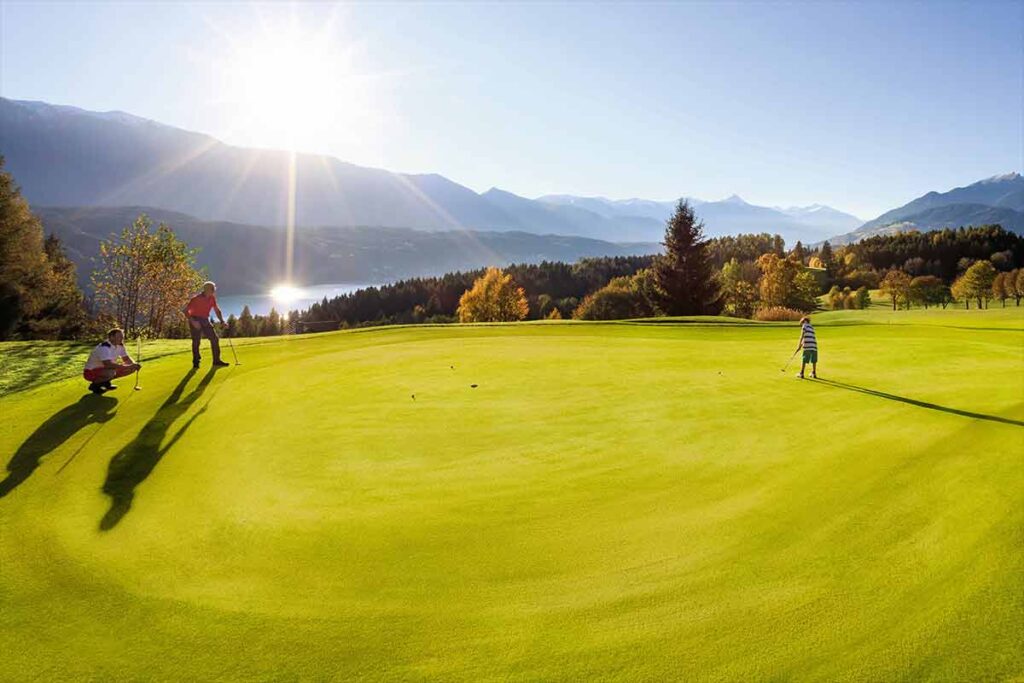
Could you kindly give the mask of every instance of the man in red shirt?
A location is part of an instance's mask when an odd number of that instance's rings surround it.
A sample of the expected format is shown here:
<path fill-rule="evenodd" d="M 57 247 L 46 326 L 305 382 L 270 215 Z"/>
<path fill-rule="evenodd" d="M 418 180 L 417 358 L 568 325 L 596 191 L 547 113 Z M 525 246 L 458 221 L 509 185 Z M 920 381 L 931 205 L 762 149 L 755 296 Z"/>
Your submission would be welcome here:
<path fill-rule="evenodd" d="M 216 286 L 214 282 L 208 281 L 203 284 L 203 290 L 189 300 L 183 311 L 189 323 L 192 342 L 193 367 L 198 369 L 200 362 L 200 343 L 203 336 L 207 337 L 210 341 L 214 367 L 228 366 L 229 364 L 221 360 L 219 342 L 217 335 L 209 319 L 211 309 L 215 312 L 219 322 L 223 324 L 224 320 L 216 300 Z"/>

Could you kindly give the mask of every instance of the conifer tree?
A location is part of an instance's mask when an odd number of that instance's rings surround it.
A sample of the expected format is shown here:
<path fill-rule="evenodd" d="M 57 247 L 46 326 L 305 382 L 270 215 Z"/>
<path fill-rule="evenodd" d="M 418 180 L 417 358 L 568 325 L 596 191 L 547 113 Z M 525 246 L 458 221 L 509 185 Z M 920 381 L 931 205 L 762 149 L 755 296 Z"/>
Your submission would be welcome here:
<path fill-rule="evenodd" d="M 687 200 L 680 200 L 672 217 L 667 221 L 664 245 L 666 251 L 655 260 L 654 267 L 655 291 L 658 298 L 658 308 L 668 315 L 698 315 L 712 313 L 718 294 L 714 271 L 703 230 L 704 226 Z"/>

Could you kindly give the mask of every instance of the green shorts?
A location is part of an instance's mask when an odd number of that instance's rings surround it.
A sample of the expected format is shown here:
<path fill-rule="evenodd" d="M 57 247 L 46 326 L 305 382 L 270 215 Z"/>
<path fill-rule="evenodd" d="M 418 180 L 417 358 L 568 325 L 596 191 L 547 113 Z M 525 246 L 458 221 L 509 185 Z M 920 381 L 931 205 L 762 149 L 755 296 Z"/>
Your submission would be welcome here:
<path fill-rule="evenodd" d="M 818 354 L 816 349 L 805 349 L 803 352 L 803 363 L 808 363 L 817 364 Z"/>

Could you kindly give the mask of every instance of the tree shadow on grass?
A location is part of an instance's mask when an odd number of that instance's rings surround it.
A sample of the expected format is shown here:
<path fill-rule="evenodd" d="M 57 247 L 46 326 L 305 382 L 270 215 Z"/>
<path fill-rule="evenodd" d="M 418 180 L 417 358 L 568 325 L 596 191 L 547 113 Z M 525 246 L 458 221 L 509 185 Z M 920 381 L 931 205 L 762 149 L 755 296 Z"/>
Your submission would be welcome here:
<path fill-rule="evenodd" d="M 816 379 L 819 383 L 846 390 L 861 393 L 904 403 L 916 406 L 971 418 L 1007 424 L 1024 428 L 1024 421 L 1016 420 L 998 416 L 968 411 L 952 408 L 862 387 L 826 379 Z"/>
<path fill-rule="evenodd" d="M 104 423 L 114 417 L 114 409 L 117 405 L 117 400 L 111 397 L 87 393 L 75 403 L 63 408 L 43 422 L 19 447 L 7 465 L 8 475 L 0 484 L 0 498 L 4 497 L 30 477 L 40 464 L 42 458 L 53 451 L 86 426 L 93 423 Z"/>
<path fill-rule="evenodd" d="M 108 531 L 118 524 L 131 507 L 135 488 L 149 476 L 162 458 L 191 426 L 197 417 L 205 411 L 205 406 L 186 422 L 174 435 L 167 444 L 161 447 L 161 443 L 175 421 L 182 416 L 203 393 L 212 381 L 216 370 L 211 368 L 192 392 L 182 398 L 185 388 L 197 371 L 193 368 L 184 376 L 155 414 L 143 427 L 134 440 L 123 448 L 111 459 L 102 491 L 111 498 L 111 506 L 100 522 L 100 530 Z"/>

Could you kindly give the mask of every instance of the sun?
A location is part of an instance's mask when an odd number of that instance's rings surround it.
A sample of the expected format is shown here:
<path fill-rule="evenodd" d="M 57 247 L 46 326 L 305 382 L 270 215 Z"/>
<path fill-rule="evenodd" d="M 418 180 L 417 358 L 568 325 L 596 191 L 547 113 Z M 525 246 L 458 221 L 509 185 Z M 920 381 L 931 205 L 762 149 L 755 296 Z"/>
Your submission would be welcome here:
<path fill-rule="evenodd" d="M 361 121 L 369 118 L 372 102 L 368 78 L 360 74 L 354 64 L 355 45 L 342 39 L 336 30 L 312 29 L 292 21 L 268 30 L 258 31 L 246 36 L 232 36 L 228 51 L 218 63 L 220 85 L 218 99 L 231 110 L 233 132 L 253 146 L 317 152 L 334 138 L 359 134 Z"/>
<path fill-rule="evenodd" d="M 305 296 L 302 289 L 290 284 L 282 283 L 273 287 L 270 291 L 270 295 L 273 301 L 279 304 L 286 305 L 292 304 Z"/>

